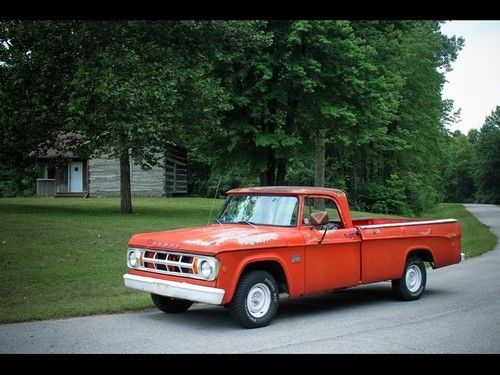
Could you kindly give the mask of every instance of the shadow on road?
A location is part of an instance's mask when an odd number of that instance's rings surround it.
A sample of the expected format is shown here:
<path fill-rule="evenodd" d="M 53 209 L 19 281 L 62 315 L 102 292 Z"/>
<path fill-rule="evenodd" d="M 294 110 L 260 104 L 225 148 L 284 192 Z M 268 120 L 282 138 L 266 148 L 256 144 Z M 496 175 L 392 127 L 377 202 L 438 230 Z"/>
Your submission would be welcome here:
<path fill-rule="evenodd" d="M 281 298 L 279 312 L 274 321 L 282 321 L 290 318 L 295 319 L 311 315 L 352 312 L 374 305 L 395 304 L 406 303 L 396 300 L 393 296 L 390 283 L 380 283 L 378 284 L 348 289 L 321 295 L 305 297 L 297 299 Z M 190 329 L 205 329 L 217 331 L 224 330 L 233 330 L 238 327 L 231 319 L 229 310 L 219 306 L 210 306 L 202 304 L 195 304 L 187 313 L 179 314 L 165 314 L 160 312 L 149 315 L 149 318 L 159 322 L 166 321 L 170 323 L 182 325 L 189 325 Z M 444 294 L 450 294 L 448 290 L 427 289 L 422 298 L 442 298 Z"/>

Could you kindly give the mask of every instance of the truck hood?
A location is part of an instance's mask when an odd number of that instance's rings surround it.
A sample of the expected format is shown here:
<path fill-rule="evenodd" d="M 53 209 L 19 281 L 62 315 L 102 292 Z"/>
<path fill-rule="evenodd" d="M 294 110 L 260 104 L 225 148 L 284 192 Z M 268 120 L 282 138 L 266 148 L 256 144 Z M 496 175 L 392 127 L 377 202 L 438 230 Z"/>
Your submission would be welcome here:
<path fill-rule="evenodd" d="M 137 234 L 131 237 L 128 243 L 130 247 L 138 247 L 159 250 L 182 251 L 214 255 L 222 251 L 256 248 L 266 248 L 283 246 L 287 246 L 286 236 L 284 232 L 292 230 L 297 228 L 265 226 L 259 226 L 253 227 L 247 224 L 213 224 L 208 226 L 181 229 Z"/>

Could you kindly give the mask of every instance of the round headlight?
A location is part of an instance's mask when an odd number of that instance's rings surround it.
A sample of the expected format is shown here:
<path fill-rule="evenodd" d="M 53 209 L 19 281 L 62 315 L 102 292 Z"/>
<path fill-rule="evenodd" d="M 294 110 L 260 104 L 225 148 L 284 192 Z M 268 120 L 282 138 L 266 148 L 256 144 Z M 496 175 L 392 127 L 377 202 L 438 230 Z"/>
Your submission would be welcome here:
<path fill-rule="evenodd" d="M 136 251 L 132 250 L 131 249 L 128 253 L 127 259 L 129 267 L 130 267 L 134 268 L 139 266 L 139 255 Z"/>
<path fill-rule="evenodd" d="M 200 263 L 200 272 L 203 277 L 208 278 L 212 272 L 212 268 L 211 264 L 207 261 L 206 260 L 202 260 Z"/>

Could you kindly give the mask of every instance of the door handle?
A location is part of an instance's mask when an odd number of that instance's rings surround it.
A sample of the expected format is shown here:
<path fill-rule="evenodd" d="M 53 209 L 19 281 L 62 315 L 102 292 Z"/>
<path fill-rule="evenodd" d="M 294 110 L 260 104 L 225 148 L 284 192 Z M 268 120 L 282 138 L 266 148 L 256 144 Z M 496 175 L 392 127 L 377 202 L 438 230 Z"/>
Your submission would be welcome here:
<path fill-rule="evenodd" d="M 357 236 L 357 232 L 355 231 L 351 231 L 353 232 L 345 233 L 344 234 L 345 237 L 349 237 L 351 239 L 355 239 Z"/>

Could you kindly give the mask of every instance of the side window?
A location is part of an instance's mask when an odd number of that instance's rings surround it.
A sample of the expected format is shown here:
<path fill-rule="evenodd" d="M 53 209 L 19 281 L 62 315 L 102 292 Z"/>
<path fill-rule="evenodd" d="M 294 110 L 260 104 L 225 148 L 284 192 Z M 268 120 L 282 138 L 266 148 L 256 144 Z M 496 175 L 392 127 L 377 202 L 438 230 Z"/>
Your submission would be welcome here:
<path fill-rule="evenodd" d="M 326 211 L 328 214 L 329 222 L 335 224 L 337 228 L 342 228 L 342 222 L 339 214 L 338 209 L 334 201 L 330 199 L 320 198 L 306 197 L 304 205 L 304 214 L 303 223 L 307 225 L 309 224 L 309 218 L 312 213 L 320 211 Z"/>
<path fill-rule="evenodd" d="M 55 179 L 56 172 L 56 168 L 54 167 L 47 167 L 47 178 L 50 179 Z"/>

